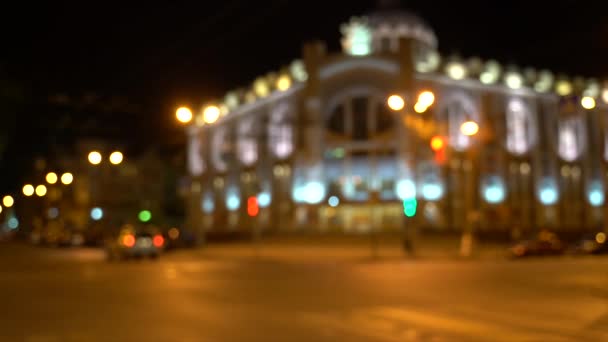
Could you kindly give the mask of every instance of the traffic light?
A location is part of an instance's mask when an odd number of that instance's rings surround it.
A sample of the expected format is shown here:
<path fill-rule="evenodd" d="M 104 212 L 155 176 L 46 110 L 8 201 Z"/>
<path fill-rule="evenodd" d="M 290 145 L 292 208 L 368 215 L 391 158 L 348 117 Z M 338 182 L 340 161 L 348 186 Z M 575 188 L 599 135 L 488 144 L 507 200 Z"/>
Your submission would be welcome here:
<path fill-rule="evenodd" d="M 403 200 L 403 203 L 404 213 L 406 217 L 413 217 L 416 215 L 417 207 L 417 202 L 416 198 L 408 198 Z"/>
<path fill-rule="evenodd" d="M 440 136 L 435 136 L 431 139 L 430 143 L 430 147 L 434 152 L 434 158 L 436 162 L 440 165 L 444 164 L 446 160 L 445 149 L 446 151 L 446 141 L 444 137 Z"/>
<path fill-rule="evenodd" d="M 247 203 L 247 211 L 248 215 L 252 217 L 256 217 L 258 215 L 259 211 L 259 207 L 258 200 L 256 196 L 252 196 L 248 198 Z"/>

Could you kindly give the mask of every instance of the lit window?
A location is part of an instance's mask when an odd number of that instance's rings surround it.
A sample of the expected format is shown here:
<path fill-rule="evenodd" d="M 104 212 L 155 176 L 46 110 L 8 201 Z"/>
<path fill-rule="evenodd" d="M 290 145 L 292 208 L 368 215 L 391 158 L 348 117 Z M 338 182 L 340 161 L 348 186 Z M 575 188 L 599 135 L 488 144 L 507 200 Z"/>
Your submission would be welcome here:
<path fill-rule="evenodd" d="M 269 147 L 275 156 L 282 159 L 290 156 L 293 151 L 294 146 L 293 143 L 293 130 L 290 113 L 289 105 L 285 104 L 281 104 L 276 107 L 270 117 L 270 121 L 268 129 L 269 139 Z"/>
<path fill-rule="evenodd" d="M 458 95 L 458 97 L 453 98 L 448 102 L 447 109 L 449 136 L 450 145 L 455 149 L 459 151 L 466 150 L 471 144 L 472 137 L 466 135 L 462 133 L 461 128 L 462 124 L 469 121 L 479 122 L 479 119 L 475 107 L 469 98 L 463 95 Z"/>
<path fill-rule="evenodd" d="M 256 127 L 255 127 L 253 118 L 252 119 L 242 121 L 239 125 L 238 130 L 237 151 L 239 159 L 244 165 L 250 166 L 258 160 L 258 146 L 255 134 Z"/>
<path fill-rule="evenodd" d="M 506 116 L 507 136 L 507 148 L 509 152 L 519 155 L 523 154 L 529 151 L 534 141 L 535 127 L 534 127 L 532 114 L 526 104 L 520 99 L 515 98 L 510 100 L 507 106 Z"/>
<path fill-rule="evenodd" d="M 228 134 L 226 127 L 217 127 L 212 137 L 211 146 L 212 144 L 211 156 L 211 160 L 215 169 L 221 172 L 225 172 L 227 169 L 227 163 L 224 157 L 224 155 L 229 145 Z"/>
<path fill-rule="evenodd" d="M 558 150 L 561 158 L 567 161 L 574 161 L 579 158 L 580 155 L 584 148 L 584 124 L 581 117 L 569 117 L 571 118 L 562 119 L 559 123 L 559 133 Z"/>
<path fill-rule="evenodd" d="M 191 175 L 196 176 L 201 175 L 204 171 L 204 161 L 202 157 L 201 144 L 200 138 L 196 133 L 190 137 L 188 148 L 188 164 Z"/>

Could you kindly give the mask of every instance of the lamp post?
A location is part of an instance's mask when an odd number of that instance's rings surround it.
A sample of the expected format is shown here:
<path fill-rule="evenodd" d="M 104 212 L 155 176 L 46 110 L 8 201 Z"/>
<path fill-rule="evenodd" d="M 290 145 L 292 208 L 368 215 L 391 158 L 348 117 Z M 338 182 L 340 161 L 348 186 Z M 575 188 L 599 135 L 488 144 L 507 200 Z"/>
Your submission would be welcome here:
<path fill-rule="evenodd" d="M 460 256 L 467 257 L 471 256 L 474 241 L 473 240 L 473 225 L 477 215 L 476 202 L 477 195 L 475 183 L 477 182 L 477 154 L 478 152 L 475 146 L 470 146 L 467 152 L 467 159 L 468 165 L 465 196 L 465 225 L 461 239 L 460 246 Z M 475 137 L 479 131 L 479 126 L 477 122 L 470 120 L 461 124 L 460 131 L 462 134 L 471 138 Z"/>

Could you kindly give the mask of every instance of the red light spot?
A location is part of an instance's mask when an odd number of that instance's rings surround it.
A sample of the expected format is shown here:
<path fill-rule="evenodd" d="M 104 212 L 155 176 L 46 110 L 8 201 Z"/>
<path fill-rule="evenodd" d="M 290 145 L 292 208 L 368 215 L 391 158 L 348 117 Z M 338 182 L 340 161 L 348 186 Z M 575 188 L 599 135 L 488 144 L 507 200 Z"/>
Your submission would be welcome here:
<path fill-rule="evenodd" d="M 259 208 L 258 204 L 257 197 L 253 196 L 251 197 L 249 197 L 247 203 L 247 211 L 248 215 L 253 217 L 257 216 L 259 212 Z"/>
<path fill-rule="evenodd" d="M 133 235 L 129 234 L 130 235 L 125 235 L 122 240 L 123 245 L 124 245 L 127 247 L 133 247 L 135 244 L 135 238 Z"/>
<path fill-rule="evenodd" d="M 160 235 L 155 235 L 153 239 L 153 243 L 155 247 L 162 247 L 164 243 L 164 238 Z"/>

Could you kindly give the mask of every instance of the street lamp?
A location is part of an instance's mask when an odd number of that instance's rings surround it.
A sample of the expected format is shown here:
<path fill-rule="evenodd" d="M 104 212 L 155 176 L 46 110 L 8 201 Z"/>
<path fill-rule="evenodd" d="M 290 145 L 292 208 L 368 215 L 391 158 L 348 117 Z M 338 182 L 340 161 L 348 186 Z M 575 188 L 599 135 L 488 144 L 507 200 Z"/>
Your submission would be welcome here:
<path fill-rule="evenodd" d="M 221 113 L 221 111 L 218 106 L 213 105 L 211 105 L 204 108 L 203 113 L 203 121 L 207 124 L 212 124 L 216 122 L 219 118 Z"/>
<path fill-rule="evenodd" d="M 33 195 L 35 191 L 34 186 L 30 184 L 25 184 L 22 190 L 22 191 L 25 196 L 29 197 Z"/>
<path fill-rule="evenodd" d="M 186 124 L 191 122 L 193 117 L 192 111 L 189 108 L 185 107 L 181 107 L 177 109 L 176 114 L 176 119 L 181 123 Z"/>
<path fill-rule="evenodd" d="M 47 189 L 45 185 L 39 185 L 35 188 L 35 192 L 37 196 L 42 197 L 46 195 L 47 191 Z"/>
<path fill-rule="evenodd" d="M 101 153 L 97 151 L 93 151 L 88 154 L 88 160 L 90 164 L 94 165 L 98 165 L 101 163 L 102 159 Z"/>
<path fill-rule="evenodd" d="M 109 158 L 110 162 L 114 165 L 116 165 L 120 164 L 123 160 L 123 155 L 121 152 L 117 151 L 113 152 L 112 152 Z"/>
<path fill-rule="evenodd" d="M 586 96 L 581 99 L 581 104 L 584 109 L 590 110 L 595 108 L 596 106 L 596 102 L 594 98 L 590 96 Z"/>
<path fill-rule="evenodd" d="M 14 204 L 14 200 L 12 196 L 8 195 L 6 197 L 5 195 L 2 201 L 4 207 L 9 208 L 13 206 Z"/>
<path fill-rule="evenodd" d="M 70 172 L 62 174 L 61 179 L 62 184 L 67 185 L 71 184 L 73 181 L 73 176 Z"/>
<path fill-rule="evenodd" d="M 466 121 L 460 126 L 460 130 L 463 135 L 470 136 L 468 137 L 473 136 L 477 134 L 479 130 L 479 125 L 474 121 Z"/>
<path fill-rule="evenodd" d="M 399 95 L 394 95 L 388 96 L 387 103 L 387 104 L 391 110 L 395 111 L 399 111 L 403 109 L 405 106 L 405 100 Z"/>
<path fill-rule="evenodd" d="M 54 184 L 58 181 L 58 177 L 56 173 L 52 172 L 49 172 L 46 176 L 46 180 L 48 184 Z"/>

